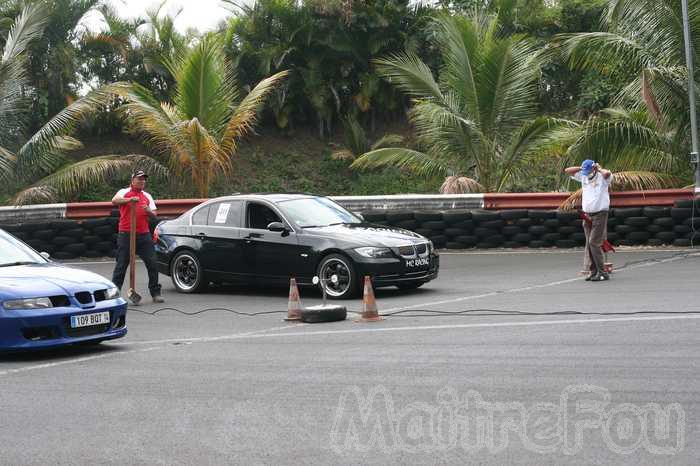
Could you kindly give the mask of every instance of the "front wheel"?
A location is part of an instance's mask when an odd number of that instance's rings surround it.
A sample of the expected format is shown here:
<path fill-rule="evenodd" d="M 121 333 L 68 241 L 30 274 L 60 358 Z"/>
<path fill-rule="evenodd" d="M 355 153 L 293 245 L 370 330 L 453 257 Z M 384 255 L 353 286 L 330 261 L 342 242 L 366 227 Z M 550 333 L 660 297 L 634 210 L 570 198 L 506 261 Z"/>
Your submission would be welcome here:
<path fill-rule="evenodd" d="M 179 292 L 186 293 L 195 293 L 204 289 L 207 283 L 204 277 L 204 273 L 200 262 L 194 253 L 190 251 L 180 251 L 173 259 L 171 265 L 171 276 L 173 284 Z"/>
<path fill-rule="evenodd" d="M 328 297 L 332 299 L 347 299 L 352 298 L 358 294 L 359 288 L 357 276 L 353 262 L 347 257 L 337 254 L 333 254 L 324 258 L 319 265 L 317 274 Z"/>

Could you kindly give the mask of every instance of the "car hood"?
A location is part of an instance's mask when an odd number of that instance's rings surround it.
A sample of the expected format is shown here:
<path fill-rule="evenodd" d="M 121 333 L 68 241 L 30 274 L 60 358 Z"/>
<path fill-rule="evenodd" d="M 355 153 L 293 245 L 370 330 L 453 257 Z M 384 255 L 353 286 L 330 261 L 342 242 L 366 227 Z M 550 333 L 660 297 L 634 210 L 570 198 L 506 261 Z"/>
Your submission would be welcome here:
<path fill-rule="evenodd" d="M 426 238 L 413 232 L 399 228 L 389 227 L 367 223 L 361 223 L 357 224 L 346 224 L 315 228 L 308 228 L 303 231 L 313 235 L 345 242 L 350 243 L 359 247 L 366 246 L 373 246 L 396 247 L 426 242 Z"/>
<path fill-rule="evenodd" d="M 94 273 L 58 264 L 48 263 L 6 267 L 0 267 L 0 300 L 67 295 L 72 295 L 80 291 L 92 291 L 109 288 L 114 286 L 111 282 L 99 275 Z"/>

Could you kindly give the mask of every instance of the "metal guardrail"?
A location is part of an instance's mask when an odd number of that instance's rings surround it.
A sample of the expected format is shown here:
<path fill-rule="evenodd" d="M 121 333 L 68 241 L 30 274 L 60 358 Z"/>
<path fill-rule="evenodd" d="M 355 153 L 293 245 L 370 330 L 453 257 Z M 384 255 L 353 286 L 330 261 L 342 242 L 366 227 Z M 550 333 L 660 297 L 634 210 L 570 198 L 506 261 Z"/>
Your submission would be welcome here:
<path fill-rule="evenodd" d="M 480 209 L 484 207 L 484 194 L 463 194 L 459 195 L 398 195 L 376 196 L 336 196 L 330 198 L 349 210 L 356 211 L 364 211 L 373 210 L 378 211 L 387 210 L 437 210 L 460 209 Z"/>
<path fill-rule="evenodd" d="M 66 217 L 66 204 L 52 204 L 50 205 L 39 205 L 19 206 L 0 207 L 0 222 L 5 223 L 19 223 L 31 220 L 52 220 Z"/>
<path fill-rule="evenodd" d="M 379 196 L 336 196 L 331 198 L 351 211 L 425 210 L 474 209 L 504 210 L 509 209 L 557 209 L 571 193 L 506 193 L 443 195 L 401 195 Z M 78 220 L 110 216 L 115 207 L 109 202 L 89 202 L 81 203 L 0 207 L 0 222 L 7 223 L 64 218 L 69 218 Z M 693 199 L 694 189 L 685 189 L 615 192 L 611 193 L 612 207 L 671 206 L 676 199 Z M 159 217 L 175 217 L 200 204 L 207 199 L 166 199 L 156 201 Z"/>
<path fill-rule="evenodd" d="M 551 193 L 493 193 L 484 195 L 484 208 L 493 210 L 516 209 L 557 209 L 572 193 L 565 193 L 553 192 Z M 678 199 L 693 199 L 693 189 L 674 189 L 668 190 L 628 191 L 611 193 L 611 207 L 671 206 Z"/>

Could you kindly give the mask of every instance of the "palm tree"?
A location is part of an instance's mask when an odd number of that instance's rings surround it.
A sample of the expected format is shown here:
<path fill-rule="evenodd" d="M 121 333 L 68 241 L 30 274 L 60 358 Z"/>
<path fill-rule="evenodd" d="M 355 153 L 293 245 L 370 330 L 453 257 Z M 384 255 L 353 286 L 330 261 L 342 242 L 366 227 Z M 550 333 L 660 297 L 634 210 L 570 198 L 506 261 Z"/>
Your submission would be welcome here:
<path fill-rule="evenodd" d="M 567 55 L 573 69 L 593 69 L 602 74 L 614 74 L 628 77 L 628 83 L 615 98 L 613 107 L 595 115 L 583 125 L 583 131 L 569 151 L 570 158 L 592 158 L 606 162 L 608 167 L 623 172 L 617 179 L 624 180 L 626 171 L 630 173 L 630 181 L 634 181 L 634 173 L 643 174 L 636 185 L 648 189 L 681 183 L 689 174 L 686 155 L 689 151 L 689 115 L 687 101 L 687 69 L 685 65 L 681 2 L 669 0 L 611 0 L 606 13 L 604 32 L 581 33 L 558 36 L 556 45 Z M 697 31 L 700 27 L 700 0 L 689 0 L 691 27 Z M 700 48 L 700 37 L 695 34 L 693 50 Z M 695 60 L 700 58 L 695 52 Z"/>
<path fill-rule="evenodd" d="M 138 166 L 171 179 L 183 179 L 187 174 L 199 197 L 207 197 L 210 185 L 214 178 L 231 172 L 233 158 L 240 140 L 252 132 L 265 98 L 288 74 L 284 71 L 263 80 L 244 97 L 236 84 L 234 70 L 225 62 L 220 40 L 211 36 L 203 38 L 196 46 L 181 51 L 168 67 L 176 82 L 173 103 L 159 102 L 150 91 L 137 84 L 117 83 L 104 86 L 90 93 L 62 111 L 30 139 L 10 174 L 23 171 L 28 173 L 45 172 L 50 173 L 19 194 L 16 203 L 55 199 Z M 75 143 L 73 139 L 61 135 L 69 134 L 87 116 L 103 110 L 119 112 L 133 134 L 141 137 L 154 156 L 141 155 L 92 157 L 76 163 L 60 165 L 61 158 L 54 154 L 61 144 Z"/>
<path fill-rule="evenodd" d="M 211 183 L 216 176 L 229 174 L 232 169 L 232 159 L 236 152 L 239 141 L 252 132 L 257 122 L 257 118 L 266 98 L 287 75 L 286 71 L 279 72 L 263 80 L 243 98 L 236 81 L 234 70 L 225 61 L 221 42 L 217 37 L 209 36 L 192 48 L 180 53 L 168 66 L 176 82 L 173 104 L 158 102 L 149 90 L 137 85 L 131 86 L 125 95 L 127 102 L 121 109 L 133 133 L 140 136 L 156 157 L 167 164 L 173 177 L 180 178 L 188 174 L 199 197 L 207 197 Z"/>
<path fill-rule="evenodd" d="M 467 18 L 442 16 L 438 19 L 439 43 L 445 63 L 438 79 L 434 77 L 429 67 L 411 52 L 375 61 L 379 74 L 413 98 L 413 106 L 409 113 L 420 151 L 398 147 L 373 150 L 363 155 L 352 164 L 355 169 L 391 166 L 408 168 L 420 175 L 442 174 L 447 177 L 441 192 L 501 191 L 507 189 L 527 165 L 528 159 L 538 153 L 542 144 L 549 143 L 548 136 L 560 127 L 571 123 L 537 116 L 537 56 L 534 44 L 518 36 L 504 37 L 500 35 L 497 21 L 494 17 L 478 16 Z"/>

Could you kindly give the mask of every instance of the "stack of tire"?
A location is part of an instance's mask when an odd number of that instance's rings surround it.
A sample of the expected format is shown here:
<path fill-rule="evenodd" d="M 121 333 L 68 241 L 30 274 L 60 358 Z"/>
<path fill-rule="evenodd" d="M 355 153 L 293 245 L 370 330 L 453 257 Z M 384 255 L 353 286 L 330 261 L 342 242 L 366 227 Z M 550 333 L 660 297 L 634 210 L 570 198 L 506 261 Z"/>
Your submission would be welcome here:
<path fill-rule="evenodd" d="M 26 223 L 2 226 L 2 228 L 25 242 L 37 251 L 49 253 L 54 259 L 61 260 L 75 259 L 79 257 L 94 258 L 109 256 L 113 258 L 115 254 L 116 236 L 118 219 L 114 217 L 109 218 L 91 219 L 80 222 L 74 220 L 64 219 L 50 221 Z"/>
<path fill-rule="evenodd" d="M 700 236 L 697 230 L 700 230 L 700 204 L 695 205 L 695 214 L 693 214 L 693 200 L 680 200 L 675 202 L 673 207 L 654 207 L 613 209 L 609 225 L 609 239 L 614 244 L 633 246 L 645 244 L 651 246 L 671 245 L 679 247 L 687 247 L 698 243 Z"/>

